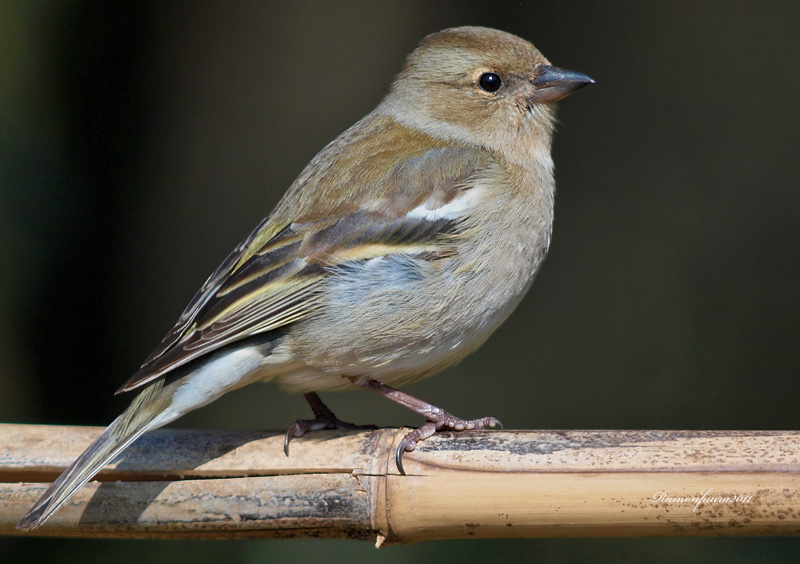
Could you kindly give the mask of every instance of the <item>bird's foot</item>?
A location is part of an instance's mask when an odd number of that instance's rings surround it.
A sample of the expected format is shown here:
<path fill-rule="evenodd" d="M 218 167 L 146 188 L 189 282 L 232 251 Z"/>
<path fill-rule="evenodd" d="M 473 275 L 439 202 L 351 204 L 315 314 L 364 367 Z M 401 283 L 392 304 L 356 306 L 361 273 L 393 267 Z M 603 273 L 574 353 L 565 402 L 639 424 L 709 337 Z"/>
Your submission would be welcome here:
<path fill-rule="evenodd" d="M 431 411 L 426 416 L 429 421 L 417 429 L 406 434 L 399 444 L 395 454 L 395 460 L 397 468 L 401 475 L 405 475 L 402 459 L 403 454 L 415 450 L 417 443 L 431 436 L 438 431 L 451 431 L 482 430 L 487 427 L 498 427 L 502 430 L 502 423 L 494 417 L 487 417 L 471 420 L 467 420 L 456 417 L 449 413 L 431 405 Z"/>
<path fill-rule="evenodd" d="M 289 457 L 289 444 L 292 438 L 301 436 L 310 431 L 316 431 L 326 429 L 348 430 L 369 429 L 376 429 L 377 427 L 373 425 L 357 425 L 339 420 L 335 415 L 322 401 L 317 394 L 312 392 L 304 395 L 316 417 L 312 419 L 300 419 L 296 421 L 290 426 L 285 435 L 284 448 L 285 455 Z"/>
<path fill-rule="evenodd" d="M 349 378 L 354 384 L 385 396 L 395 402 L 408 408 L 425 417 L 428 421 L 423 426 L 405 435 L 397 449 L 395 459 L 398 471 L 404 476 L 405 472 L 402 463 L 402 455 L 415 449 L 418 442 L 431 436 L 438 431 L 450 431 L 481 430 L 487 427 L 498 427 L 502 430 L 502 423 L 494 417 L 486 417 L 478 419 L 466 420 L 457 417 L 439 408 L 399 390 L 373 379 L 365 380 L 354 378 Z"/>

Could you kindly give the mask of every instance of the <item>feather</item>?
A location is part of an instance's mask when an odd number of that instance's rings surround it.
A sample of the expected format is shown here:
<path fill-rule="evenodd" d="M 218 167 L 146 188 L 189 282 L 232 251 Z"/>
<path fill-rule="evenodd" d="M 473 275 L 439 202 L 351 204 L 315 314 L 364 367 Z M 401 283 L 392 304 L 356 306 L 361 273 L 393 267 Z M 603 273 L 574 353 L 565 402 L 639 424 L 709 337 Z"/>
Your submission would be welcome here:
<path fill-rule="evenodd" d="M 161 344 L 117 393 L 135 390 L 204 355 L 239 340 L 295 323 L 311 315 L 320 304 L 320 284 L 341 265 L 393 255 L 407 255 L 426 260 L 437 260 L 455 254 L 446 237 L 458 235 L 462 218 L 467 216 L 477 192 L 474 179 L 493 163 L 489 151 L 448 144 L 413 133 L 415 150 L 402 159 L 396 157 L 403 152 L 390 151 L 375 138 L 384 136 L 387 128 L 404 127 L 384 118 L 371 116 L 351 128 L 361 132 L 362 139 L 349 148 L 360 156 L 380 160 L 395 159 L 371 170 L 383 170 L 383 175 L 352 175 L 346 166 L 336 168 L 344 173 L 335 175 L 329 165 L 332 158 L 327 149 L 319 154 L 300 177 L 302 184 L 292 187 L 286 199 L 301 199 L 296 207 L 300 217 L 284 217 L 280 207 L 262 222 L 227 258 L 200 289 Z M 337 196 L 357 182 L 356 191 L 373 196 L 360 198 L 358 207 L 351 205 L 349 199 Z M 374 185 L 360 186 L 369 180 Z"/>

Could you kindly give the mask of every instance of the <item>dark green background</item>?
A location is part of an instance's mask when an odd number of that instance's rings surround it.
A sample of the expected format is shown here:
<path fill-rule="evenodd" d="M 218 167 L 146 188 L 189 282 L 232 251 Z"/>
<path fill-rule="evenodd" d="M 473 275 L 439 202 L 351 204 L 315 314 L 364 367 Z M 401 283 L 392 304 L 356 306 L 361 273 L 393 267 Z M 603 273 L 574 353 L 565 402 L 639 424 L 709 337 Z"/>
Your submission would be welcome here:
<path fill-rule="evenodd" d="M 426 33 L 463 24 L 494 26 L 530 39 L 557 65 L 587 73 L 598 82 L 561 103 L 555 149 L 558 191 L 552 250 L 530 295 L 487 345 L 457 367 L 407 390 L 465 417 L 497 415 L 511 428 L 798 429 L 800 173 L 800 4 L 793 2 L 374 2 L 94 2 L 43 1 L 0 3 L 0 421 L 106 425 L 130 400 L 112 395 L 156 345 L 208 274 L 269 210 L 315 152 L 377 104 L 408 53 Z M 336 541 L 141 542 L 2 538 L 0 548 L 2 562 L 281 562 L 327 556 L 335 561 L 440 562 L 504 561 L 795 562 L 800 545 L 796 539 L 583 539 L 447 542 L 375 550 L 369 543 Z M 180 420 L 180 426 L 281 429 L 308 411 L 302 399 L 268 385 L 248 387 Z M 325 397 L 343 418 L 386 425 L 417 424 L 417 416 L 359 391 Z"/>

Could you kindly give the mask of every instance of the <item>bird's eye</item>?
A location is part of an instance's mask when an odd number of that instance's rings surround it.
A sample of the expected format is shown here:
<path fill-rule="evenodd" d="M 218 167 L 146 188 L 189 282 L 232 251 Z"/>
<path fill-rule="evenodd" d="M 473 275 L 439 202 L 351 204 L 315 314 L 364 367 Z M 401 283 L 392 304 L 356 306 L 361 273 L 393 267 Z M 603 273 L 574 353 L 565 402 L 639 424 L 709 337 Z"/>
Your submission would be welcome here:
<path fill-rule="evenodd" d="M 487 92 L 492 93 L 497 92 L 500 88 L 502 84 L 502 81 L 499 75 L 493 72 L 488 72 L 482 74 L 479 79 L 478 83 L 481 89 Z"/>

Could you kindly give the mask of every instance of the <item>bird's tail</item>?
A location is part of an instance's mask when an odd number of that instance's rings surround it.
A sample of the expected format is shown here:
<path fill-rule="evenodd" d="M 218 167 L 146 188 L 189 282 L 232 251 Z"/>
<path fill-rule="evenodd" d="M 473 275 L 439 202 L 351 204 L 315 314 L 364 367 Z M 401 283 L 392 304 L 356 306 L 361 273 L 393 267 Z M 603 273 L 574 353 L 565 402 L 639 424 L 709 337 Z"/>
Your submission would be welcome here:
<path fill-rule="evenodd" d="M 144 389 L 131 404 L 56 480 L 28 513 L 24 515 L 17 525 L 17 529 L 26 530 L 36 529 L 41 525 L 82 486 L 92 478 L 105 465 L 145 432 L 160 427 L 180 415 L 167 408 L 170 401 L 168 394 L 163 393 L 164 380 L 159 380 Z"/>

